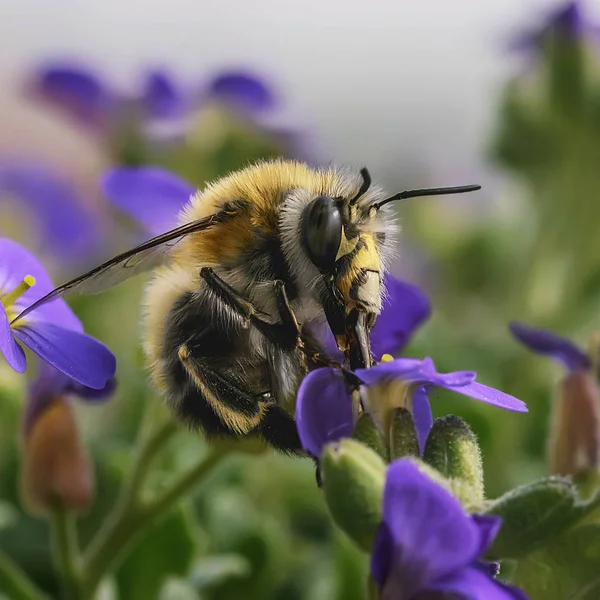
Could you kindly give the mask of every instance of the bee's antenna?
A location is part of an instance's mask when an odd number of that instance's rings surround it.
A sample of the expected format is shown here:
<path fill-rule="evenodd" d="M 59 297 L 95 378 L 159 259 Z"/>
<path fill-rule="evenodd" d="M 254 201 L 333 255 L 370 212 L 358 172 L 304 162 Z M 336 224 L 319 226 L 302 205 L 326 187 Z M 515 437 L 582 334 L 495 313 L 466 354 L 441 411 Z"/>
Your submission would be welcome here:
<path fill-rule="evenodd" d="M 359 198 L 365 194 L 370 187 L 372 182 L 370 174 L 367 168 L 365 167 L 360 170 L 360 174 L 363 180 L 363 182 L 358 192 L 349 202 L 350 206 L 354 205 L 359 199 Z"/>
<path fill-rule="evenodd" d="M 376 209 L 380 209 L 384 205 L 392 201 L 424 196 L 442 195 L 463 193 L 475 191 L 481 189 L 481 185 L 469 185 L 464 186 L 441 188 L 434 188 L 411 190 L 402 192 L 394 195 L 380 202 L 373 205 Z"/>

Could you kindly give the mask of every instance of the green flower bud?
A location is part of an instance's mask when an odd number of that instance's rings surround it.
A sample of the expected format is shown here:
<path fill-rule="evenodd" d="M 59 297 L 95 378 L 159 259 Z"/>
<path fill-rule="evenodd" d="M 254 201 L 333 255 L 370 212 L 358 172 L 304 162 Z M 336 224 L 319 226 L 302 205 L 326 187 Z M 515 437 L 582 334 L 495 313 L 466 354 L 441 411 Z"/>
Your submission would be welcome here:
<path fill-rule="evenodd" d="M 323 482 L 322 486 L 330 512 L 335 522 L 359 547 L 367 552 L 372 550 L 375 536 L 381 520 L 383 493 L 386 474 L 386 465 L 380 456 L 370 448 L 355 440 L 345 439 L 338 443 L 329 444 L 325 447 L 320 464 Z"/>
<path fill-rule="evenodd" d="M 449 480 L 453 493 L 465 504 L 474 504 L 482 501 L 484 496 L 484 488 L 483 471 L 480 451 L 475 435 L 466 423 L 458 417 L 451 415 L 435 420 L 427 440 L 423 458 L 425 462 L 437 469 L 441 474 Z"/>
<path fill-rule="evenodd" d="M 417 435 L 411 412 L 408 409 L 402 408 L 395 409 L 391 427 L 390 438 L 390 455 L 392 460 L 404 457 L 419 457 L 420 453 Z"/>
<path fill-rule="evenodd" d="M 355 424 L 353 435 L 352 437 L 358 441 L 364 444 L 376 452 L 387 462 L 389 461 L 389 452 L 385 441 L 383 435 L 370 414 L 363 412 L 358 418 Z"/>

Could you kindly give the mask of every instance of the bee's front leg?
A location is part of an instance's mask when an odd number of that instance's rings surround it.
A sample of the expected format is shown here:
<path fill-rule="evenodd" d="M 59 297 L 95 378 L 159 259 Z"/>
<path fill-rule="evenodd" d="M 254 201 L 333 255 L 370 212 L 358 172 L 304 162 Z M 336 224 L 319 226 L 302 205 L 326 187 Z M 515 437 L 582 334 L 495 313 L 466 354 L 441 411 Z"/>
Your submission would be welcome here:
<path fill-rule="evenodd" d="M 273 282 L 276 298 L 280 321 L 272 324 L 260 316 L 262 313 L 256 309 L 250 301 L 242 297 L 238 292 L 222 279 L 210 267 L 203 267 L 200 271 L 200 275 L 205 281 L 210 289 L 222 302 L 257 329 L 276 347 L 288 351 L 297 348 L 300 342 L 300 328 L 286 293 L 284 283 L 278 280 Z"/>

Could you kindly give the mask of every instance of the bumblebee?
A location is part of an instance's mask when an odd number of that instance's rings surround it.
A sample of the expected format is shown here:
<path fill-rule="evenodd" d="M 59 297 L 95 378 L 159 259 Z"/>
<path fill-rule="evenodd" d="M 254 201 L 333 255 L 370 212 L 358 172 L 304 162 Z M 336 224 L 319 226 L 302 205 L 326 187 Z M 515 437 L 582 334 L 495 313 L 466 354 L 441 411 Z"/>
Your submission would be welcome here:
<path fill-rule="evenodd" d="M 43 303 L 71 292 L 97 293 L 143 270 L 155 268 L 144 298 L 143 332 L 144 348 L 152 380 L 178 419 L 211 437 L 259 435 L 280 451 L 302 453 L 293 413 L 295 393 L 306 372 L 330 362 L 315 333 L 317 325 L 328 323 L 350 369 L 372 365 L 369 333 L 379 313 L 384 295 L 383 278 L 395 251 L 397 228 L 390 202 L 408 197 L 473 191 L 480 186 L 407 191 L 388 197 L 372 182 L 368 170 L 327 168 L 315 169 L 298 162 L 279 160 L 252 165 L 218 180 L 192 196 L 180 216 L 178 227 L 114 258 L 83 275 L 59 287 L 17 316 L 17 320 Z"/>

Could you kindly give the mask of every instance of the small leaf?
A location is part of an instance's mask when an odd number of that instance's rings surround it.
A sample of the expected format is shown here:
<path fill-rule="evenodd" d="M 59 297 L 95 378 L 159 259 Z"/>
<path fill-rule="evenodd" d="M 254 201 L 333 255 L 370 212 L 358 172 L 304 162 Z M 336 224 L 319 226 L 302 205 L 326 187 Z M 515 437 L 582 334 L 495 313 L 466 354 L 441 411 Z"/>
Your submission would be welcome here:
<path fill-rule="evenodd" d="M 202 590 L 209 587 L 220 584 L 232 578 L 243 578 L 251 575 L 251 566 L 248 560 L 241 555 L 233 554 L 223 554 L 210 556 L 197 562 L 189 579 L 190 582 L 196 590 Z"/>
<path fill-rule="evenodd" d="M 600 525 L 590 525 L 570 530 L 530 555 L 518 561 L 511 579 L 512 583 L 524 589 L 531 599 L 542 598 L 546 600 L 597 600 L 600 596 L 600 571 L 598 567 L 600 560 Z"/>
<path fill-rule="evenodd" d="M 10 503 L 6 501 L 0 501 L 0 530 L 6 529 L 16 523 L 18 519 L 19 514 L 16 508 Z"/>
<path fill-rule="evenodd" d="M 484 512 L 499 516 L 503 519 L 502 527 L 489 553 L 490 558 L 517 558 L 525 556 L 561 533 L 576 522 L 584 513 L 581 505 L 577 505 L 576 489 L 569 479 L 552 477 L 514 489 L 491 503 Z"/>
<path fill-rule="evenodd" d="M 177 578 L 168 578 L 162 587 L 158 599 L 161 600 L 200 600 L 199 594 L 189 582 L 185 580 Z"/>

